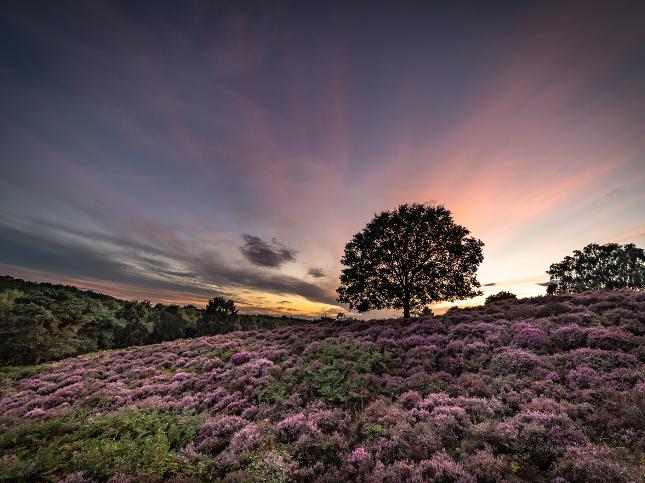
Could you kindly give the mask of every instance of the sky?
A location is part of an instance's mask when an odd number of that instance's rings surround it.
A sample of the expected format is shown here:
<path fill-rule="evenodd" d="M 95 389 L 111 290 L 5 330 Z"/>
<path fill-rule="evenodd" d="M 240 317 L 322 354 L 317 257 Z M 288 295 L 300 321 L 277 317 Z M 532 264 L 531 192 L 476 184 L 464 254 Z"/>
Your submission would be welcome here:
<path fill-rule="evenodd" d="M 484 244 L 484 260 L 477 274 L 485 295 L 457 305 L 480 303 L 486 295 L 507 289 L 522 297 L 543 294 L 549 265 L 591 242 L 645 243 L 645 7 L 641 1 L 573 2 L 239 2 L 94 2 L 8 0 L 0 15 L 0 273 L 33 280 L 66 283 L 130 299 L 201 305 L 214 294 L 233 298 L 242 312 L 313 316 L 347 310 L 335 301 L 344 245 L 378 212 L 409 202 L 441 203 Z M 389 311 L 364 314 L 365 318 L 391 315 Z"/>

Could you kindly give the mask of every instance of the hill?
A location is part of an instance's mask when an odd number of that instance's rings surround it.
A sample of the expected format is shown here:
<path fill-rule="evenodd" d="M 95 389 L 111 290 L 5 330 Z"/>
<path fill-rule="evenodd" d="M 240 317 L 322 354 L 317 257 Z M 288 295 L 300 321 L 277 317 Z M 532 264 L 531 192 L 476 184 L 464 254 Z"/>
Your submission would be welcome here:
<path fill-rule="evenodd" d="M 28 369 L 4 371 L 0 401 L 0 478 L 29 480 L 65 478 L 69 481 L 152 481 L 174 478 L 178 481 L 434 481 L 643 481 L 640 456 L 645 448 L 645 292 L 624 290 L 501 301 L 477 308 L 449 311 L 443 316 L 411 321 L 325 322 L 258 331 L 239 332 L 86 355 Z"/>
<path fill-rule="evenodd" d="M 305 319 L 283 316 L 237 314 L 232 302 L 216 296 L 204 310 L 191 305 L 183 306 L 159 303 L 154 305 L 146 301 L 126 301 L 91 291 L 68 286 L 45 283 L 37 283 L 0 275 L 0 364 L 31 364 L 63 358 L 99 350 L 112 349 L 242 330 L 279 327 L 295 324 L 308 323 Z"/>

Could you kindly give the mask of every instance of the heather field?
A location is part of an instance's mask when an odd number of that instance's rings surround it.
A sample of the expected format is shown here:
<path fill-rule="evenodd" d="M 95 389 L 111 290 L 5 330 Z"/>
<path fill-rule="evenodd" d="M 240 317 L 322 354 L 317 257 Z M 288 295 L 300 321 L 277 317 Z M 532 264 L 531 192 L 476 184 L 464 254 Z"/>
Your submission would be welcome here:
<path fill-rule="evenodd" d="M 382 482 L 425 481 L 485 482 L 490 481 L 643 481 L 643 450 L 645 446 L 645 292 L 624 290 L 501 301 L 477 308 L 450 311 L 443 316 L 408 320 L 326 322 L 261 331 L 239 332 L 86 355 L 40 366 L 1 369 L 0 418 L 0 480 L 129 481 L 359 481 Z"/>

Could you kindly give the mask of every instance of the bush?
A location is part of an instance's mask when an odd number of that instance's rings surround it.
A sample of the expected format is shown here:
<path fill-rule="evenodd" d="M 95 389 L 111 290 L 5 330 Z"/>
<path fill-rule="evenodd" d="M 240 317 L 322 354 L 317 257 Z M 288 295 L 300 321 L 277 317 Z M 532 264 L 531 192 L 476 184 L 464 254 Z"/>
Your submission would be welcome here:
<path fill-rule="evenodd" d="M 355 407 L 368 401 L 381 390 L 379 382 L 375 376 L 386 369 L 390 357 L 387 352 L 382 352 L 372 345 L 360 346 L 353 341 L 335 343 L 323 342 L 304 352 L 302 360 L 297 369 L 283 375 L 281 379 L 276 379 L 262 394 L 261 399 L 279 401 L 298 388 L 310 398 L 320 398 L 331 404 L 336 404 L 342 407 Z"/>
<path fill-rule="evenodd" d="M 638 469 L 632 473 L 628 467 L 621 463 L 621 459 L 612 451 L 608 448 L 598 447 L 591 445 L 580 447 L 572 447 L 568 448 L 562 459 L 557 464 L 555 470 L 555 474 L 567 481 L 574 482 L 584 483 L 592 481 L 598 481 L 616 483 L 637 481 Z"/>
<path fill-rule="evenodd" d="M 550 341 L 546 333 L 539 328 L 529 323 L 519 323 L 514 328 L 514 340 L 517 345 L 523 348 L 536 349 L 540 349 L 548 347 Z"/>
<path fill-rule="evenodd" d="M 495 294 L 488 296 L 485 300 L 485 304 L 491 304 L 499 301 L 506 300 L 512 300 L 517 299 L 516 295 L 510 292 L 506 291 L 502 291 Z"/>
<path fill-rule="evenodd" d="M 621 329 L 614 327 L 607 327 L 605 328 L 596 328 L 588 329 L 587 336 L 587 340 L 589 347 L 610 350 L 622 350 L 627 351 L 633 347 L 634 343 L 631 339 L 631 335 Z"/>
<path fill-rule="evenodd" d="M 558 328 L 552 333 L 551 337 L 554 344 L 559 348 L 565 350 L 575 349 L 584 346 L 586 339 L 586 334 L 584 330 L 576 324 L 570 324 Z"/>
<path fill-rule="evenodd" d="M 195 471 L 183 465 L 175 453 L 193 440 L 202 418 L 197 416 L 188 416 L 175 413 L 137 412 L 121 412 L 115 414 L 88 419 L 86 414 L 78 413 L 64 417 L 24 424 L 3 435 L 0 441 L 0 450 L 10 448 L 16 458 L 4 461 L 0 479 L 23 478 L 36 478 L 44 474 L 61 476 L 81 470 L 89 478 L 107 479 L 116 472 L 144 477 L 159 476 L 165 477 L 183 474 L 192 475 Z"/>
<path fill-rule="evenodd" d="M 248 424 L 248 421 L 238 416 L 219 416 L 219 417 L 205 420 L 200 428 L 196 439 L 197 449 L 202 452 L 208 454 L 215 454 L 223 449 L 227 445 L 231 435 Z"/>
<path fill-rule="evenodd" d="M 36 366 L 22 366 L 18 367 L 8 366 L 0 367 L 0 380 L 5 379 L 9 379 L 15 381 L 33 376 L 52 369 L 52 367 L 48 365 L 38 365 Z"/>
<path fill-rule="evenodd" d="M 491 370 L 494 374 L 501 375 L 514 375 L 521 376 L 525 375 L 539 364 L 539 357 L 532 352 L 521 349 L 506 349 L 493 357 L 491 361 Z"/>
<path fill-rule="evenodd" d="M 285 442 L 295 441 L 300 435 L 305 423 L 305 417 L 303 413 L 298 413 L 281 421 L 277 424 L 277 428 L 280 439 Z"/>
<path fill-rule="evenodd" d="M 463 457 L 465 469 L 472 474 L 477 476 L 477 481 L 486 482 L 495 482 L 504 480 L 503 476 L 510 471 L 509 465 L 501 458 L 495 455 L 489 446 L 472 454 Z"/>

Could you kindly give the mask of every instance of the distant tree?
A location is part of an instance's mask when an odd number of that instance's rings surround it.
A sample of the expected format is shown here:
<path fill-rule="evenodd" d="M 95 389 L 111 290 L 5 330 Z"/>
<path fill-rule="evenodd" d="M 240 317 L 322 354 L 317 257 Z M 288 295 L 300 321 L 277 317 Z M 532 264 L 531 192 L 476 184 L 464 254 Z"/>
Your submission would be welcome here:
<path fill-rule="evenodd" d="M 180 312 L 185 325 L 183 337 L 190 338 L 198 336 L 198 327 L 199 321 L 202 315 L 202 310 L 197 308 L 193 305 L 187 305 L 180 308 Z"/>
<path fill-rule="evenodd" d="M 12 309 L 15 303 L 16 299 L 24 295 L 20 290 L 13 289 L 9 289 L 2 292 L 0 292 L 0 321 L 4 321 L 8 320 L 11 314 Z"/>
<path fill-rule="evenodd" d="M 206 315 L 226 317 L 236 315 L 238 311 L 232 299 L 226 299 L 220 295 L 209 300 L 207 306 L 205 310 Z"/>
<path fill-rule="evenodd" d="M 403 316 L 407 318 L 416 307 L 439 301 L 449 301 L 479 295 L 476 271 L 483 258 L 481 240 L 468 236 L 469 232 L 465 227 L 455 224 L 450 211 L 444 207 L 416 203 L 401 205 L 394 210 L 379 213 L 346 245 L 341 263 L 346 267 L 341 273 L 338 300 L 361 312 L 376 309 L 392 308 L 403 309 Z"/>
<path fill-rule="evenodd" d="M 151 337 L 151 342 L 158 342 L 174 340 L 184 337 L 187 324 L 185 319 L 182 316 L 180 305 L 173 304 L 169 305 L 159 303 L 154 306 L 148 318 L 152 324 L 153 330 Z"/>
<path fill-rule="evenodd" d="M 610 243 L 603 245 L 592 243 L 580 250 L 575 250 L 572 256 L 566 256 L 562 261 L 552 264 L 547 272 L 552 279 L 558 279 L 556 293 L 574 293 L 593 290 L 628 288 L 645 288 L 645 251 L 632 244 L 621 245 L 616 243 Z"/>
<path fill-rule="evenodd" d="M 149 301 L 140 302 L 126 301 L 117 313 L 117 317 L 126 322 L 116 330 L 115 339 L 115 343 L 117 347 L 124 347 L 143 344 L 148 340 L 154 329 L 152 322 L 149 318 L 152 308 Z"/>
<path fill-rule="evenodd" d="M 238 311 L 232 299 L 228 299 L 218 296 L 209 300 L 206 308 L 203 312 L 199 324 L 199 333 L 203 335 L 215 334 L 229 332 L 236 329 L 237 316 Z"/>
<path fill-rule="evenodd" d="M 57 330 L 57 321 L 49 310 L 31 302 L 13 305 L 11 312 L 7 318 L 2 320 L 2 328 L 0 336 L 0 355 L 2 359 L 14 364 L 39 363 L 44 360 L 57 356 L 60 348 L 53 337 Z"/>
<path fill-rule="evenodd" d="M 97 302 L 91 305 L 92 312 L 87 321 L 78 329 L 77 338 L 86 351 L 109 349 L 114 347 L 114 338 L 115 330 L 121 329 L 125 325 L 125 321 L 116 317 L 113 307 L 108 304 L 101 302 Z"/>
<path fill-rule="evenodd" d="M 510 292 L 506 291 L 502 291 L 495 294 L 491 295 L 486 298 L 485 303 L 486 304 L 488 304 L 502 300 L 514 299 L 518 299 L 516 295 Z"/>

